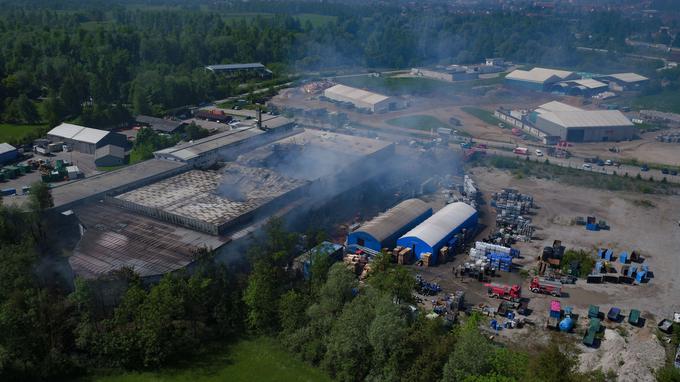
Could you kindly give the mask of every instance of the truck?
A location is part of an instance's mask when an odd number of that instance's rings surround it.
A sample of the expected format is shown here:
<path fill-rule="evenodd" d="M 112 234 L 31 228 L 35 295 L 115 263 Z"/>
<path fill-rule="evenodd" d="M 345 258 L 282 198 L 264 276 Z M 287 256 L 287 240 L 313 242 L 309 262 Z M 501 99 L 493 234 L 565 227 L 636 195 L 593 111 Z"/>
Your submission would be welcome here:
<path fill-rule="evenodd" d="M 529 151 L 528 148 L 518 147 L 517 147 L 513 149 L 513 153 L 515 154 L 522 155 L 529 155 Z"/>
<path fill-rule="evenodd" d="M 538 277 L 534 277 L 530 284 L 530 288 L 531 292 L 536 293 L 547 294 L 551 295 L 555 297 L 561 297 L 561 293 L 562 283 L 557 281 L 549 281 Z"/>
<path fill-rule="evenodd" d="M 510 301 L 515 302 L 519 302 L 521 298 L 521 287 L 518 285 L 514 285 L 510 286 L 492 283 L 490 284 L 486 284 L 488 296 L 492 298 L 496 298 Z"/>

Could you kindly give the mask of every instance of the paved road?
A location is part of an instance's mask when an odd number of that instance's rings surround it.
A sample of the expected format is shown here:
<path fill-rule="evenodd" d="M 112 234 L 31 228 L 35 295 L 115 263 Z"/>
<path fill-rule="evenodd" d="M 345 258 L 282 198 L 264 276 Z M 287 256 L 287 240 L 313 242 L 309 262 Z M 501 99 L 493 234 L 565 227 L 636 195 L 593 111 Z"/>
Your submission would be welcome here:
<path fill-rule="evenodd" d="M 568 159 L 564 159 L 544 156 L 539 159 L 547 159 L 552 164 L 584 171 L 613 175 L 623 176 L 627 173 L 629 177 L 635 177 L 639 174 L 644 179 L 648 179 L 652 176 L 655 181 L 659 181 L 665 177 L 668 182 L 680 183 L 680 176 L 665 175 L 659 170 L 651 169 L 645 172 L 641 171 L 639 167 L 626 165 L 621 165 L 620 167 L 610 166 L 599 166 L 592 164 L 590 169 L 583 168 L 584 163 L 582 158 L 572 157 Z M 508 157 L 523 158 L 526 156 L 512 153 L 512 152 L 499 149 L 490 148 L 485 151 L 490 154 Z M 538 159 L 533 153 L 529 156 L 533 160 Z"/>

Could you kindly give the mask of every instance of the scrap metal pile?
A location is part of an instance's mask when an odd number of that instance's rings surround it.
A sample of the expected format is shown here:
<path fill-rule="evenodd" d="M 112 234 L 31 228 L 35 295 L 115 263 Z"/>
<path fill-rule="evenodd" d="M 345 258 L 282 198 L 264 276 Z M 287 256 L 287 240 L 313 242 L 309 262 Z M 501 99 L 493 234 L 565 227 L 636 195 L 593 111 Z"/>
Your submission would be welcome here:
<path fill-rule="evenodd" d="M 499 229 L 498 233 L 491 238 L 496 242 L 503 244 L 511 244 L 515 241 L 530 241 L 535 229 L 532 223 L 531 218 L 527 216 L 531 211 L 534 206 L 533 197 L 529 195 L 522 194 L 515 190 L 506 188 L 499 192 L 492 194 L 491 206 L 495 208 L 497 214 L 496 221 L 496 225 Z"/>
<path fill-rule="evenodd" d="M 661 134 L 656 136 L 656 140 L 660 142 L 669 143 L 680 143 L 680 133 L 676 132 L 677 133 L 673 133 Z"/>
<path fill-rule="evenodd" d="M 462 201 L 476 209 L 478 208 L 477 204 L 477 200 L 479 196 L 479 192 L 477 186 L 473 180 L 467 175 L 465 175 L 463 185 L 463 199 Z"/>

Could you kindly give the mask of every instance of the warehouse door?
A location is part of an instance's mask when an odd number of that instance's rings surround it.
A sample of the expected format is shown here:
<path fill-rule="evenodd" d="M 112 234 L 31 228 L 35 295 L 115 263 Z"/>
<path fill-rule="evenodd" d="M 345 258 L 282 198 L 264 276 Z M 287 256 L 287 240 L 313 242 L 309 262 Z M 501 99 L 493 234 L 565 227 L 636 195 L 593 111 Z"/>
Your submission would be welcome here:
<path fill-rule="evenodd" d="M 584 130 L 582 129 L 569 129 L 567 133 L 567 138 L 566 140 L 570 142 L 582 142 L 584 139 Z"/>

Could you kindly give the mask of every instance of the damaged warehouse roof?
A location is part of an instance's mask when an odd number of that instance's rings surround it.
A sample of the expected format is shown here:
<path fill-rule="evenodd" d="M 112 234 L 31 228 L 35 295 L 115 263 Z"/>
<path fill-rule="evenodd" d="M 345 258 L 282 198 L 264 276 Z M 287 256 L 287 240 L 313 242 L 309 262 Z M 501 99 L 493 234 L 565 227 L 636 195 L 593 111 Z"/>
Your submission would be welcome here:
<path fill-rule="evenodd" d="M 216 235 L 221 233 L 225 226 L 240 218 L 244 218 L 250 213 L 279 197 L 305 184 L 304 180 L 288 178 L 266 168 L 254 168 L 242 166 L 234 163 L 229 163 L 221 171 L 212 171 L 192 170 L 147 186 L 116 196 L 113 202 L 131 210 L 140 212 L 190 228 Z"/>
<path fill-rule="evenodd" d="M 365 223 L 358 229 L 349 234 L 347 240 L 349 244 L 357 244 L 378 251 L 385 247 L 393 246 L 397 238 L 423 221 L 428 217 L 432 215 L 432 208 L 426 203 L 419 199 L 409 199 L 403 201 L 384 213 Z"/>
<path fill-rule="evenodd" d="M 107 203 L 93 203 L 76 207 L 75 211 L 85 230 L 81 239 L 68 261 L 76 275 L 85 278 L 95 278 L 125 267 L 130 268 L 143 277 L 153 277 L 184 268 L 195 260 L 196 251 L 201 248 L 216 249 L 225 244 L 228 240 L 187 229 L 135 214 Z"/>

